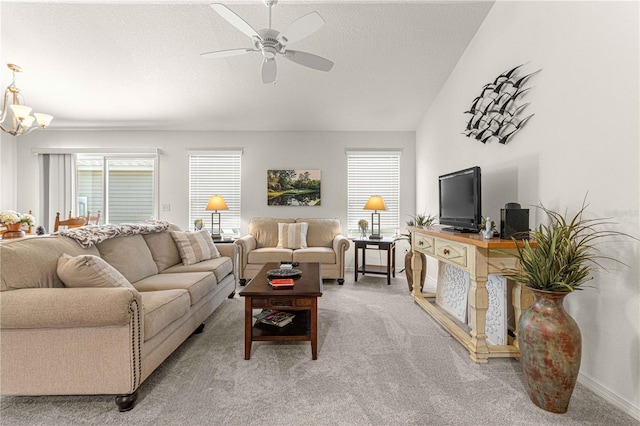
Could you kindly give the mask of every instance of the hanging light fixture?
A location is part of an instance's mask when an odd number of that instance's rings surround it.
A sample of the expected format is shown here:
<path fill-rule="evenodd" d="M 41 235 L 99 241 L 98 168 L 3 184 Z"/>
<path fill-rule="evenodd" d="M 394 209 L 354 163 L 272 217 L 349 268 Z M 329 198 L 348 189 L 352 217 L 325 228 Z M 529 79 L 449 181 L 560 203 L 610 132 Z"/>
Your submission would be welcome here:
<path fill-rule="evenodd" d="M 5 132 L 15 136 L 23 135 L 29 133 L 37 128 L 43 129 L 51 123 L 53 116 L 41 113 L 34 113 L 33 116 L 30 115 L 32 108 L 20 104 L 19 96 L 20 90 L 15 84 L 15 73 L 23 71 L 20 67 L 14 64 L 7 64 L 8 68 L 12 70 L 13 74 L 13 82 L 5 89 L 0 122 L 0 129 Z M 6 127 L 9 123 L 5 123 L 9 109 L 13 112 L 13 117 L 11 121 L 11 127 Z M 35 120 L 38 126 L 32 126 Z"/>

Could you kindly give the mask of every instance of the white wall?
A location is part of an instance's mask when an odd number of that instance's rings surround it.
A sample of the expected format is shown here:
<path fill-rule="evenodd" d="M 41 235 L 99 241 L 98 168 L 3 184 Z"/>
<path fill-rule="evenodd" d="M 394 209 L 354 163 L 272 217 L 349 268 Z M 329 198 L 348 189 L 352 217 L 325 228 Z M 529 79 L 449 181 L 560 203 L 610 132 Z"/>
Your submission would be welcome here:
<path fill-rule="evenodd" d="M 347 173 L 346 148 L 399 148 L 403 150 L 401 161 L 401 219 L 415 211 L 415 132 L 170 132 L 46 131 L 32 133 L 19 139 L 17 180 L 21 183 L 17 199 L 17 208 L 21 211 L 38 210 L 37 157 L 32 154 L 32 148 L 158 148 L 162 151 L 159 160 L 159 205 L 170 204 L 170 212 L 159 211 L 159 218 L 173 222 L 186 229 L 190 228 L 188 221 L 188 162 L 187 151 L 217 148 L 240 148 L 244 150 L 242 160 L 242 232 L 246 232 L 249 219 L 253 217 L 335 217 L 340 219 L 346 234 L 347 206 Z M 302 207 L 267 206 L 266 185 L 267 169 L 297 168 L 320 169 L 322 174 L 322 205 Z M 350 251 L 347 265 L 351 267 L 353 247 Z"/>
<path fill-rule="evenodd" d="M 0 211 L 11 210 L 16 210 L 16 178 L 17 138 L 0 131 Z M 28 209 L 22 212 L 28 212 Z"/>
<path fill-rule="evenodd" d="M 612 217 L 619 225 L 617 229 L 640 237 L 639 212 L 639 2 L 537 2 L 496 2 L 417 130 L 416 208 L 437 211 L 437 175 L 474 165 L 481 165 L 483 176 L 483 215 L 498 218 L 499 209 L 505 202 L 516 201 L 527 207 L 541 202 L 550 208 L 575 214 L 588 191 L 589 215 L 595 217 Z M 567 296 L 565 306 L 581 327 L 583 338 L 582 362 L 580 380 L 634 416 L 640 419 L 640 277 L 637 242 L 622 240 L 602 246 L 604 253 L 625 262 L 628 267 L 607 263 L 610 272 L 596 272 L 590 289 Z M 486 145 L 461 135 L 469 116 L 463 115 L 484 84 L 491 82 L 500 72 L 526 62 L 525 71 L 543 70 L 529 81 L 532 88 L 526 98 L 531 104 L 525 112 L 537 114 L 506 146 L 492 142 Z M 543 218 L 533 215 L 532 227 Z"/>

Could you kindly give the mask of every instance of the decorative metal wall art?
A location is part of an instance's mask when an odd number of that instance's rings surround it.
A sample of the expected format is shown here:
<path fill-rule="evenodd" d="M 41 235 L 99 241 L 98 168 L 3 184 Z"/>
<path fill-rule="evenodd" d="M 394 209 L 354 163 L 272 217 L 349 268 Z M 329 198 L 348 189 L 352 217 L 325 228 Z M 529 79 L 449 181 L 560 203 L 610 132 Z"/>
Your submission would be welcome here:
<path fill-rule="evenodd" d="M 526 123 L 535 113 L 524 117 L 522 113 L 529 103 L 520 103 L 521 98 L 531 89 L 523 87 L 526 81 L 535 74 L 541 71 L 541 69 L 519 77 L 519 69 L 526 64 L 522 64 L 500 74 L 494 81 L 483 86 L 480 95 L 473 100 L 470 108 L 463 113 L 471 115 L 463 134 L 468 137 L 473 138 L 483 143 L 496 139 L 500 144 L 506 144 Z"/>

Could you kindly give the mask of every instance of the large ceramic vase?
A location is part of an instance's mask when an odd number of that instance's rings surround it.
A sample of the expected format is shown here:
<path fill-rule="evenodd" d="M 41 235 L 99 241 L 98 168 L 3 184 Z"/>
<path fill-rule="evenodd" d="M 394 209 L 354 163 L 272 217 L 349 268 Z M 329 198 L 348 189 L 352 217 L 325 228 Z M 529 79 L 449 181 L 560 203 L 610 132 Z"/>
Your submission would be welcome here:
<path fill-rule="evenodd" d="M 549 412 L 566 413 L 578 375 L 581 359 L 581 333 L 576 321 L 564 310 L 563 301 L 568 292 L 553 292 L 531 289 L 534 296 L 534 303 L 522 313 L 518 325 L 518 341 L 529 397 L 536 405 Z"/>
<path fill-rule="evenodd" d="M 413 272 L 412 263 L 413 251 L 409 250 L 405 256 L 405 273 L 407 280 L 408 284 L 409 292 L 411 292 L 413 288 Z M 419 253 L 422 261 L 422 266 L 420 278 L 420 292 L 422 292 L 424 285 L 426 277 L 426 255 L 423 253 Z"/>

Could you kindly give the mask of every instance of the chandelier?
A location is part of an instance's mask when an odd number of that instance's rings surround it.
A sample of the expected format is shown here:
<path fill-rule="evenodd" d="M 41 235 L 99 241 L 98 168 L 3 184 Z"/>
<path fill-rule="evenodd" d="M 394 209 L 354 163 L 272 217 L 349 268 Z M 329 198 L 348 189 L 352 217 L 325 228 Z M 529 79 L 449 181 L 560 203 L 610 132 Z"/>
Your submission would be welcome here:
<path fill-rule="evenodd" d="M 20 90 L 15 84 L 15 73 L 23 71 L 20 67 L 14 64 L 7 64 L 8 68 L 12 70 L 13 74 L 13 82 L 5 89 L 2 108 L 2 113 L 0 121 L 0 129 L 3 131 L 15 136 L 23 135 L 29 133 L 37 128 L 44 128 L 49 125 L 53 118 L 51 115 L 40 113 L 34 113 L 33 116 L 30 115 L 32 108 L 25 105 L 21 105 L 19 98 Z M 13 114 L 11 127 L 4 127 L 9 125 L 5 122 L 9 108 Z M 35 120 L 38 126 L 32 126 Z"/>

